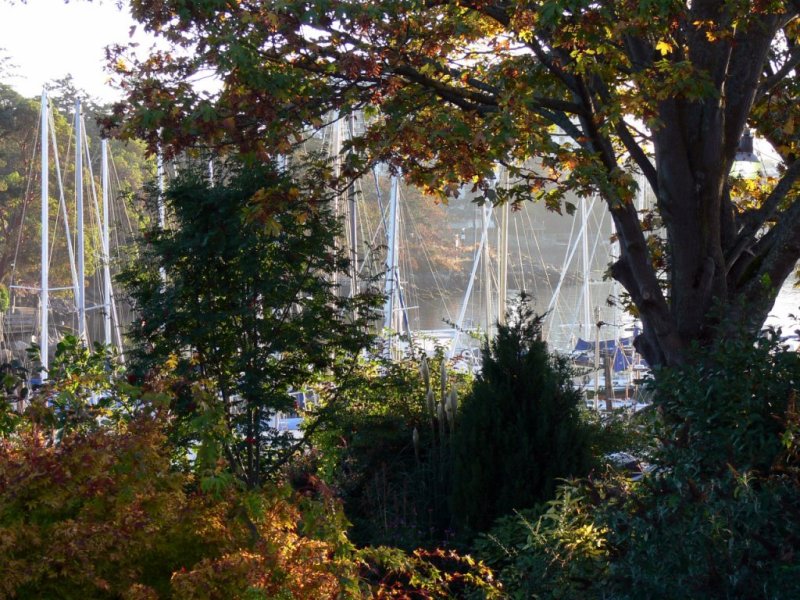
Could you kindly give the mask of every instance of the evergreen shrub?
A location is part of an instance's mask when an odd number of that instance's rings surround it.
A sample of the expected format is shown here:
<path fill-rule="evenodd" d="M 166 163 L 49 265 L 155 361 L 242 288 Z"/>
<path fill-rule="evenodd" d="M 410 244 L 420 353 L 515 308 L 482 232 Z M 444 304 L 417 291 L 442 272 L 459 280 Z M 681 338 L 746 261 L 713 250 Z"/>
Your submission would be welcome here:
<path fill-rule="evenodd" d="M 497 336 L 485 345 L 483 370 L 461 406 L 453 444 L 454 458 L 452 505 L 454 516 L 461 527 L 474 531 L 486 531 L 495 519 L 516 509 L 528 508 L 553 497 L 559 480 L 567 477 L 587 475 L 593 464 L 591 430 L 581 416 L 581 394 L 571 386 L 571 370 L 566 360 L 551 354 L 541 336 L 542 316 L 536 316 L 524 298 L 510 315 L 509 324 L 499 326 Z"/>

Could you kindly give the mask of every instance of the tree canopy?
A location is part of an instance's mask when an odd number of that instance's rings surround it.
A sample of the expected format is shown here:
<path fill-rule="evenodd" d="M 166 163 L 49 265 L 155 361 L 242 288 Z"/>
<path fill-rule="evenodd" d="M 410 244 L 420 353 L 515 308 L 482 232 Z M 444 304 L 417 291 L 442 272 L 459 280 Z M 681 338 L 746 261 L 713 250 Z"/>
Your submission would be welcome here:
<path fill-rule="evenodd" d="M 780 287 L 800 257 L 800 204 L 797 200 L 798 138 L 798 1 L 617 0 L 600 3 L 588 0 L 499 0 L 241 1 L 134 0 L 133 16 L 170 44 L 139 62 L 117 47 L 116 64 L 129 95 L 126 103 L 117 106 L 115 123 L 173 152 L 199 145 L 232 146 L 254 157 L 284 152 L 332 114 L 361 110 L 377 115 L 354 145 L 367 159 L 401 166 L 407 179 L 445 197 L 469 181 L 495 199 L 490 189 L 494 164 L 506 164 L 518 181 L 503 199 L 543 198 L 553 209 L 570 208 L 565 193 L 601 194 L 614 220 L 620 251 L 610 273 L 625 287 L 645 326 L 638 347 L 652 364 L 681 364 L 692 341 L 709 343 L 731 332 L 718 326 L 723 320 L 746 320 L 751 335 L 758 331 Z M 779 177 L 740 187 L 729 175 L 745 127 L 770 142 L 783 161 Z M 634 170 L 641 173 L 657 199 L 658 220 L 639 213 L 633 201 L 637 186 Z M 217 92 L 200 92 L 191 82 L 211 71 L 222 83 Z M 654 223 L 663 224 L 665 242 L 653 232 Z"/>
<path fill-rule="evenodd" d="M 290 389 L 301 390 L 313 379 L 330 373 L 340 387 L 345 386 L 352 363 L 373 339 L 367 328 L 381 297 L 372 289 L 351 297 L 337 296 L 336 274 L 347 274 L 348 262 L 334 241 L 339 227 L 313 177 L 306 184 L 268 166 L 220 173 L 225 181 L 212 186 L 202 174 L 190 170 L 169 185 L 164 198 L 172 226 L 166 229 L 155 226 L 146 234 L 139 254 L 134 255 L 120 279 L 130 293 L 140 318 L 129 332 L 136 343 L 131 359 L 138 374 L 166 367 L 174 389 L 179 391 L 174 405 L 180 437 L 190 445 L 199 445 L 198 460 L 213 466 L 220 460 L 251 487 L 258 487 L 276 463 L 277 433 L 270 423 L 276 411 L 294 410 Z M 317 208 L 303 220 L 286 211 L 270 217 L 268 228 L 257 209 L 247 204 L 255 193 L 292 198 L 302 196 Z"/>

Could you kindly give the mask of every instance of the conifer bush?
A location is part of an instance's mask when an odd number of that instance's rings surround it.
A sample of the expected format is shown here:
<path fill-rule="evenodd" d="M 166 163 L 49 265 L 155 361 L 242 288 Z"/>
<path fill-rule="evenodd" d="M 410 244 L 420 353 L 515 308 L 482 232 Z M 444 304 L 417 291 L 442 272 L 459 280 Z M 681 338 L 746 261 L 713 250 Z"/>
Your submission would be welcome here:
<path fill-rule="evenodd" d="M 527 508 L 553 497 L 558 481 L 563 478 L 588 474 L 593 462 L 591 451 L 591 430 L 581 418 L 581 394 L 571 386 L 569 366 L 564 359 L 551 355 L 541 336 L 542 317 L 535 315 L 524 298 L 510 316 L 508 324 L 499 326 L 497 337 L 485 345 L 483 370 L 461 407 L 453 441 L 454 461 L 452 507 L 455 518 L 461 526 L 474 531 L 485 531 L 497 517 L 521 508 Z"/>

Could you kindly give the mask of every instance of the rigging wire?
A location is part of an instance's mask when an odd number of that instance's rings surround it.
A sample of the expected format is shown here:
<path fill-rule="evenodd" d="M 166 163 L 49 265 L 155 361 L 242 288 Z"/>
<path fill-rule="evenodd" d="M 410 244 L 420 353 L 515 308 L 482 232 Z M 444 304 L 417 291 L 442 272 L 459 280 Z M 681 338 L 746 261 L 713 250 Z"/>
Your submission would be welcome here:
<path fill-rule="evenodd" d="M 448 305 L 443 299 L 447 296 L 444 291 L 434 268 L 429 252 L 424 244 L 420 245 L 426 263 L 431 273 L 438 293 L 448 320 L 452 321 L 452 317 Z M 411 218 L 410 211 L 407 206 L 408 202 L 403 202 L 401 210 L 405 210 L 406 214 L 405 222 L 409 224 L 417 238 L 421 240 L 423 239 L 416 222 Z M 401 191 L 401 195 L 405 197 L 405 192 Z M 410 273 L 411 269 L 407 269 L 406 273 Z M 418 322 L 419 320 L 419 310 L 418 312 Z"/>
<path fill-rule="evenodd" d="M 28 170 L 26 188 L 23 196 L 22 209 L 22 213 L 15 248 L 10 279 L 10 282 L 13 283 L 17 268 L 17 263 L 23 234 L 25 219 L 27 212 L 27 208 L 30 201 L 31 191 L 34 175 L 34 164 L 37 151 L 40 147 L 40 143 L 34 142 L 32 150 L 32 155 L 29 162 Z M 40 138 L 41 124 L 38 123 L 34 140 Z"/>

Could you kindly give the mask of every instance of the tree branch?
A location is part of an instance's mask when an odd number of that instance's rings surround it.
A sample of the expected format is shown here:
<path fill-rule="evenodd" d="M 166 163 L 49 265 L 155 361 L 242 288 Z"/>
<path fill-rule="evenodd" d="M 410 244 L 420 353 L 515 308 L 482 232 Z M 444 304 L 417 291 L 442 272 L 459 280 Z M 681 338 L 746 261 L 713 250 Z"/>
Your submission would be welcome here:
<path fill-rule="evenodd" d="M 441 98 L 467 111 L 473 111 L 483 114 L 500 111 L 496 99 L 486 94 L 471 91 L 451 86 L 422 74 L 417 70 L 405 64 L 391 68 L 393 72 L 433 92 Z"/>
<path fill-rule="evenodd" d="M 800 46 L 796 46 L 790 50 L 790 55 L 778 71 L 771 75 L 763 79 L 756 94 L 756 98 L 760 100 L 770 92 L 789 75 L 791 71 L 797 68 L 800 63 Z"/>
<path fill-rule="evenodd" d="M 725 257 L 728 272 L 730 273 L 736 263 L 740 260 L 742 253 L 749 249 L 754 243 L 756 235 L 766 222 L 773 219 L 780 204 L 786 197 L 800 176 L 800 159 L 797 159 L 786 171 L 780 181 L 772 191 L 760 208 L 746 213 L 740 218 L 741 226 L 734 245 Z"/>
<path fill-rule="evenodd" d="M 786 212 L 765 238 L 763 245 L 750 263 L 757 268 L 750 267 L 747 278 L 737 290 L 740 294 L 748 313 L 742 316 L 749 321 L 753 327 L 760 327 L 773 304 L 777 291 L 795 267 L 800 256 L 800 202 L 796 201 Z"/>

